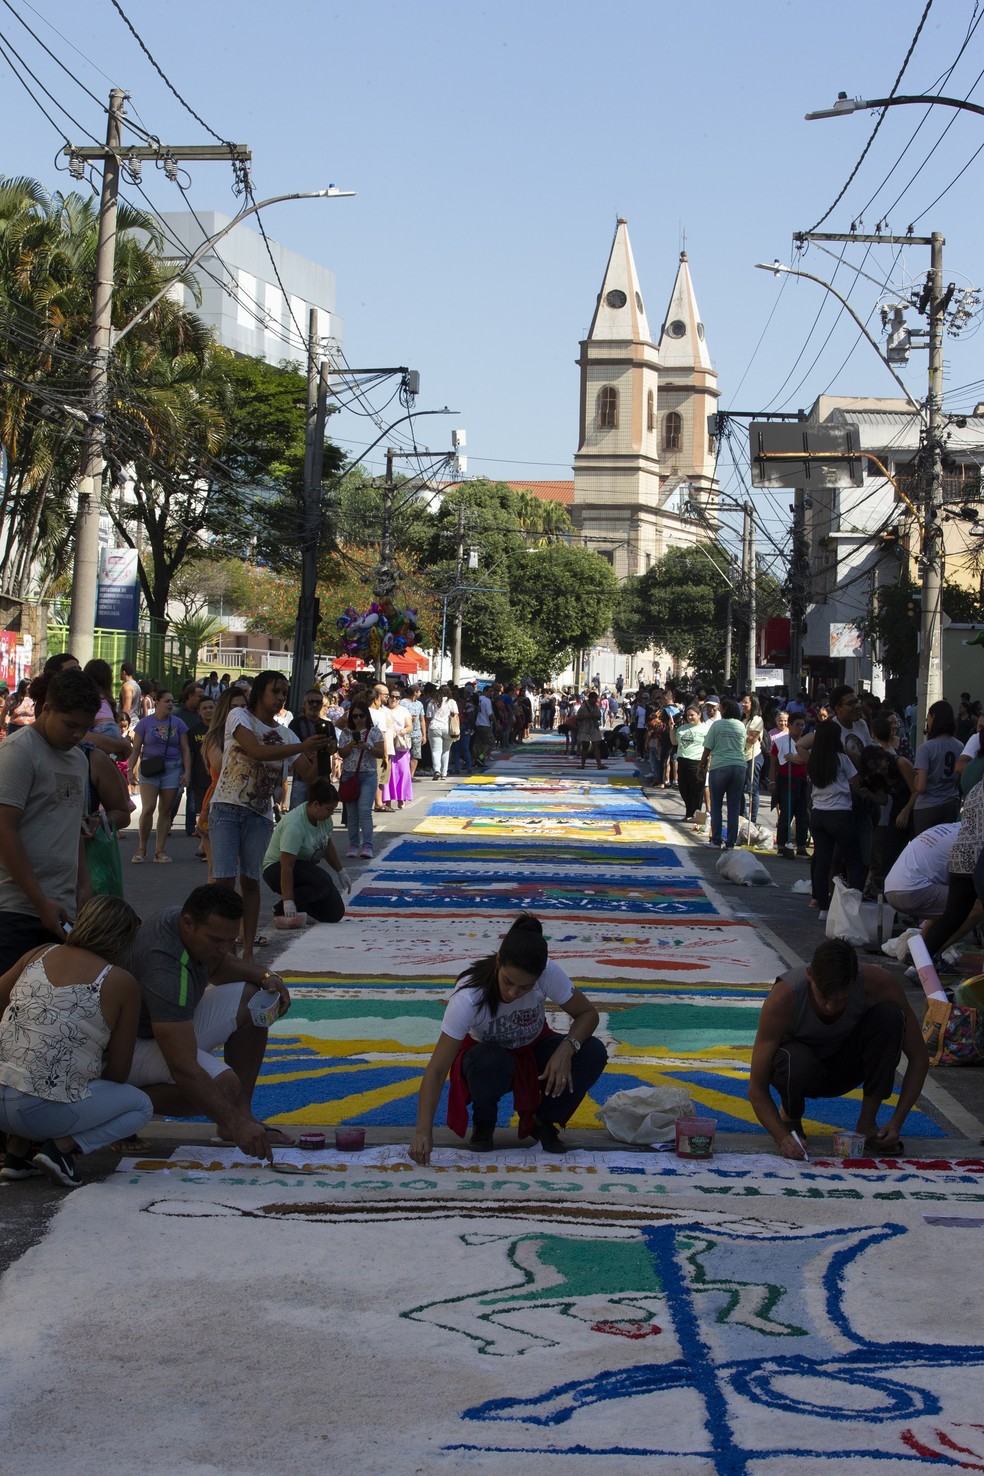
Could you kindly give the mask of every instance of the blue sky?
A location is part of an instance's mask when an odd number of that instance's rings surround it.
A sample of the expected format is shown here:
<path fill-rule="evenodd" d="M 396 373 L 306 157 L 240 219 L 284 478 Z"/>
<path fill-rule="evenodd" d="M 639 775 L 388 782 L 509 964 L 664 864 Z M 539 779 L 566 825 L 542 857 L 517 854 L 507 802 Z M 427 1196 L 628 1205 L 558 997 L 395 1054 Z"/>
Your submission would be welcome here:
<path fill-rule="evenodd" d="M 755 261 L 791 260 L 790 233 L 811 227 L 835 199 L 869 136 L 873 114 L 807 124 L 804 112 L 830 105 L 839 90 L 866 97 L 888 94 L 919 20 L 925 0 L 787 0 L 681 6 L 658 0 L 498 0 L 494 3 L 375 0 L 330 4 L 169 0 L 167 7 L 120 1 L 176 87 L 218 134 L 251 145 L 257 197 L 333 183 L 359 191 L 355 200 L 285 204 L 264 215 L 269 235 L 336 271 L 347 356 L 356 365 L 407 363 L 421 372 L 420 409 L 451 405 L 457 416 L 421 422 L 419 442 L 445 448 L 453 424 L 468 428 L 469 473 L 514 479 L 569 477 L 577 430 L 577 343 L 587 330 L 618 214 L 626 216 L 653 331 L 663 319 L 684 229 L 692 273 L 726 409 L 797 409 L 823 391 L 892 395 L 893 381 L 832 298 L 810 282 L 778 280 L 753 268 Z M 844 231 L 860 211 L 869 230 L 884 213 L 897 232 L 921 215 L 984 142 L 984 119 L 938 107 L 909 144 L 924 109 L 892 108 L 860 173 L 822 229 Z M 101 99 L 112 83 L 125 88 L 143 125 L 168 142 L 210 142 L 155 74 L 108 0 L 10 0 L 15 9 Z M 0 171 L 37 175 L 53 188 L 70 186 L 52 163 L 62 141 L 0 62 Z M 962 287 L 979 284 L 982 156 L 915 226 L 946 234 L 945 276 Z M 973 20 L 973 0 L 935 0 L 900 91 L 929 91 L 952 64 Z M 100 111 L 3 8 L 0 31 L 81 125 L 102 136 Z M 855 273 L 866 253 L 855 246 L 842 266 L 813 248 L 803 267 L 838 284 L 865 319 L 885 293 Z M 924 277 L 928 250 L 879 247 L 868 254 L 862 270 L 895 285 Z M 947 341 L 947 394 L 984 377 L 983 336 Z M 234 211 L 230 170 L 223 164 L 190 166 L 195 207 Z M 942 90 L 966 97 L 984 63 L 983 24 Z M 332 428 L 352 454 L 369 440 L 366 421 L 346 414 Z M 177 190 L 159 176 L 147 186 L 158 209 L 183 208 Z M 925 353 L 916 351 L 904 375 L 918 399 L 925 391 Z M 786 497 L 761 504 L 779 542 Z M 953 408 L 970 409 L 983 388 L 952 393 Z M 725 461 L 722 478 L 730 493 L 743 494 L 738 473 Z"/>

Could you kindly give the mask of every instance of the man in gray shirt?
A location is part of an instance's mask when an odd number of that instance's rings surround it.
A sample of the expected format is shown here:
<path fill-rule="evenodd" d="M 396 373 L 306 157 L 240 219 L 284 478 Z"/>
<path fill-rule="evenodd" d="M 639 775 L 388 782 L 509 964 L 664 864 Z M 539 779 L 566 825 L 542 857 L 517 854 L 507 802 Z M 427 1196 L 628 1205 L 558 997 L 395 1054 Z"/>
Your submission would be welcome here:
<path fill-rule="evenodd" d="M 197 887 L 181 907 L 168 908 L 142 924 L 125 965 L 138 981 L 141 993 L 141 1012 L 129 1081 L 146 1091 L 157 1113 L 175 1116 L 205 1115 L 215 1121 L 220 1135 L 252 1156 L 272 1160 L 271 1144 L 291 1142 L 285 1134 L 256 1120 L 252 1111 L 252 1097 L 267 1043 L 267 1029 L 254 1024 L 248 1004 L 260 989 L 279 992 L 281 1017 L 290 1006 L 290 995 L 281 977 L 259 965 L 242 961 L 234 952 L 243 913 L 242 900 L 234 890 L 218 883 Z M 224 1047 L 222 1060 L 212 1053 L 219 1045 Z"/>
<path fill-rule="evenodd" d="M 93 680 L 78 669 L 68 669 L 52 677 L 34 724 L 15 731 L 0 742 L 0 973 L 4 973 L 26 952 L 46 942 L 64 941 L 63 923 L 70 922 L 91 893 L 81 830 L 87 795 L 88 763 L 77 745 L 86 737 L 102 698 Z"/>

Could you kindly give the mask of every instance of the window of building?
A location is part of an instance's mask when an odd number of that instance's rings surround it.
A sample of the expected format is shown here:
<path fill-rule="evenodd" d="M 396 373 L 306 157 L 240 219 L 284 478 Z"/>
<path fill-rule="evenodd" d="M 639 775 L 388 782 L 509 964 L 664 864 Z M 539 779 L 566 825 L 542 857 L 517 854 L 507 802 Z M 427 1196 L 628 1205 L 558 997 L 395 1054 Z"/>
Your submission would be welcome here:
<path fill-rule="evenodd" d="M 656 429 L 655 412 L 655 400 L 653 390 L 649 390 L 647 398 L 647 429 L 651 432 Z"/>
<path fill-rule="evenodd" d="M 605 386 L 598 392 L 596 407 L 597 429 L 612 429 L 618 427 L 618 392 L 613 386 Z"/>
<path fill-rule="evenodd" d="M 682 435 L 683 427 L 682 416 L 676 412 L 668 412 L 664 418 L 663 435 L 663 448 L 668 451 L 680 451 L 682 447 Z"/>

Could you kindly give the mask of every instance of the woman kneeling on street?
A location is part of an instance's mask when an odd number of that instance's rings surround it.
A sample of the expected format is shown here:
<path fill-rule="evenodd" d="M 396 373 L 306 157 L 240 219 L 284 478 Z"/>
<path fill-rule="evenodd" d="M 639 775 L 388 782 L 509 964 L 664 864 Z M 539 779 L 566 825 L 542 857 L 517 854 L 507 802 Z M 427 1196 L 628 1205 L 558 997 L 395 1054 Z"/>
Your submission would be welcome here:
<path fill-rule="evenodd" d="M 127 1084 L 140 1009 L 140 994 L 135 978 L 115 963 L 131 944 L 141 920 L 121 898 L 100 896 L 90 900 L 81 909 L 64 945 L 53 944 L 28 952 L 0 980 L 0 1127 L 8 1133 L 6 1160 L 0 1178 L 13 1181 L 45 1173 L 52 1181 L 72 1188 L 80 1183 L 74 1156 L 137 1134 L 154 1113 L 151 1101 L 142 1090 Z M 29 1145 L 42 1144 L 32 1155 Z"/>
<path fill-rule="evenodd" d="M 501 941 L 498 952 L 472 963 L 459 977 L 444 1015 L 439 1039 L 424 1074 L 419 1094 L 416 1131 L 410 1147 L 410 1157 L 425 1167 L 430 1161 L 435 1113 L 445 1081 L 451 1075 L 447 1123 L 460 1138 L 467 1134 L 467 1101 L 472 1103 L 473 1128 L 470 1145 L 475 1152 L 492 1151 L 500 1099 L 511 1092 L 519 1119 L 518 1137 L 535 1137 L 547 1153 L 565 1153 L 557 1128 L 567 1122 L 606 1066 L 607 1051 L 594 1034 L 600 1020 L 596 1009 L 557 964 L 548 961 L 548 947 L 537 917 L 521 913 Z M 546 1023 L 545 1002 L 560 1006 L 572 1019 L 567 1035 L 556 1034 Z"/>

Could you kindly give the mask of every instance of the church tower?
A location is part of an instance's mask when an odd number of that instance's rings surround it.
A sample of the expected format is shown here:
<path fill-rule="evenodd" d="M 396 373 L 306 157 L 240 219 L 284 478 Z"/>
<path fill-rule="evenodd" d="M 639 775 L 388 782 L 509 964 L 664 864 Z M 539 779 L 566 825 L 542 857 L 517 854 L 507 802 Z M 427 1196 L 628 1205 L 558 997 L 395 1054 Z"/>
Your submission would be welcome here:
<path fill-rule="evenodd" d="M 651 560 L 660 489 L 657 423 L 658 361 L 656 345 L 652 341 L 625 220 L 620 217 L 587 339 L 581 343 L 578 363 L 581 376 L 579 445 L 574 464 L 574 501 L 571 515 L 587 546 L 610 557 L 619 578 L 643 572 Z"/>
<path fill-rule="evenodd" d="M 652 340 L 625 220 L 620 217 L 587 339 L 581 343 L 579 444 L 574 463 L 574 497 L 570 515 L 586 546 L 609 557 L 619 579 L 642 573 L 671 546 L 689 545 L 707 537 L 707 529 L 685 509 L 693 497 L 713 505 L 714 454 L 707 437 L 706 418 L 717 394 L 716 378 L 708 355 L 685 256 L 681 262 L 658 348 Z"/>
<path fill-rule="evenodd" d="M 660 367 L 660 441 L 663 471 L 669 480 L 683 475 L 698 499 L 713 516 L 716 485 L 714 473 L 716 448 L 707 431 L 708 417 L 715 412 L 719 392 L 690 275 L 686 251 L 681 251 L 678 269 L 658 344 Z"/>

